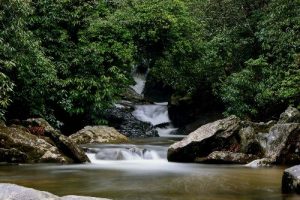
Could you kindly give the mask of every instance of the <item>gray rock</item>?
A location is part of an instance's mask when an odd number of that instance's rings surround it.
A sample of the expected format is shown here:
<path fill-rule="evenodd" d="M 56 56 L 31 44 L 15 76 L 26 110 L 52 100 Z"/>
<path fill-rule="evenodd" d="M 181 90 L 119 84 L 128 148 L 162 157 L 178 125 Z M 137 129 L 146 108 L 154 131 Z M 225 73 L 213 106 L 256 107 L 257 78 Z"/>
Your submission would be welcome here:
<path fill-rule="evenodd" d="M 75 143 L 80 144 L 103 143 L 121 143 L 128 142 L 128 138 L 120 133 L 115 129 L 111 127 L 105 126 L 87 126 L 81 130 L 76 133 L 69 136 L 69 138 L 73 140 Z"/>
<path fill-rule="evenodd" d="M 59 149 L 64 154 L 70 158 L 76 163 L 81 163 L 90 162 L 89 158 L 87 156 L 82 148 L 81 148 L 74 142 L 69 138 L 68 137 L 63 135 L 58 132 L 54 131 L 47 131 L 46 130 L 45 135 L 49 137 Z"/>
<path fill-rule="evenodd" d="M 272 127 L 267 135 L 265 135 L 265 141 L 261 140 L 261 144 L 265 143 L 265 157 L 269 158 L 275 162 L 277 164 L 289 164 L 300 163 L 300 124 L 298 123 L 291 123 L 289 124 L 277 124 Z"/>
<path fill-rule="evenodd" d="M 285 170 L 283 174 L 282 181 L 282 193 L 295 193 L 300 194 L 300 165 L 298 165 L 293 167 L 292 167 Z"/>
<path fill-rule="evenodd" d="M 97 198 L 93 197 L 75 196 L 72 195 L 70 196 L 59 197 L 48 192 L 46 192 L 20 186 L 13 184 L 4 183 L 0 183 L 0 199 L 7 200 L 107 200 L 109 199 Z"/>
<path fill-rule="evenodd" d="M 239 153 L 235 153 L 228 151 L 214 151 L 206 157 L 204 158 L 196 158 L 195 161 L 196 162 L 214 164 L 245 164 L 254 160 L 257 159 L 257 156 L 250 154 Z"/>
<path fill-rule="evenodd" d="M 27 163 L 44 162 L 67 163 L 72 161 L 69 158 L 62 154 L 56 146 L 47 142 L 41 137 L 39 137 L 28 132 L 25 127 L 18 126 L 14 126 L 10 127 L 0 127 L 0 147 L 4 151 L 10 156 L 4 156 L 0 157 L 2 162 L 22 162 Z M 44 155 L 51 153 L 56 158 L 43 157 Z M 14 159 L 16 155 L 18 159 Z"/>
<path fill-rule="evenodd" d="M 300 111 L 297 109 L 291 106 L 289 106 L 280 116 L 280 118 L 278 122 L 279 123 L 300 123 Z"/>
<path fill-rule="evenodd" d="M 273 163 L 274 162 L 270 159 L 266 158 L 262 158 L 262 159 L 253 160 L 253 161 L 245 165 L 248 167 L 255 167 L 253 168 L 260 167 L 268 167 L 272 165 Z"/>
<path fill-rule="evenodd" d="M 213 122 L 202 126 L 195 131 L 191 133 L 184 139 L 170 146 L 168 150 L 168 161 L 187 162 L 194 162 L 196 158 L 206 157 L 207 156 L 214 151 L 228 151 L 237 152 L 239 149 L 239 137 L 238 133 L 240 129 L 240 119 L 235 116 L 231 116 L 224 119 Z"/>
<path fill-rule="evenodd" d="M 2 153 L 0 157 L 0 162 L 27 163 L 43 163 L 47 162 L 56 163 L 78 163 L 89 162 L 89 160 L 82 149 L 70 139 L 59 132 L 49 125 L 49 123 L 43 119 L 39 118 L 34 118 L 19 122 L 20 124 L 24 124 L 26 127 L 18 125 L 13 125 L 9 127 L 4 126 L 0 126 L 0 148 Z"/>
<path fill-rule="evenodd" d="M 16 163 L 23 163 L 28 159 L 26 154 L 22 152 L 15 148 L 6 149 L 4 148 L 0 148 L 0 160 L 1 162 Z"/>

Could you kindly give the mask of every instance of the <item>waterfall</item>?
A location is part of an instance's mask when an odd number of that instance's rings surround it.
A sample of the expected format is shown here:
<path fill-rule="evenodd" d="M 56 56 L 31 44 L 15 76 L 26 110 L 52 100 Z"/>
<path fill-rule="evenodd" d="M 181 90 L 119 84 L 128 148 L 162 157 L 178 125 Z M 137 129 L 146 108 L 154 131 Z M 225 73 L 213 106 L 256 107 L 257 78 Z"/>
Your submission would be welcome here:
<path fill-rule="evenodd" d="M 139 120 L 144 122 L 148 122 L 155 126 L 156 125 L 160 124 L 167 123 L 171 122 L 168 115 L 168 110 L 167 106 L 154 104 L 155 105 L 139 105 L 135 106 L 135 109 L 132 114 Z"/>
<path fill-rule="evenodd" d="M 135 92 L 141 95 L 142 95 L 146 82 L 146 80 L 147 72 L 146 74 L 134 73 L 133 75 L 134 81 L 137 83 L 134 85 L 130 86 Z"/>
<path fill-rule="evenodd" d="M 162 123 L 163 127 L 158 126 L 156 129 L 158 132 L 159 136 L 164 137 L 170 137 L 175 136 L 171 134 L 173 133 L 178 129 L 174 127 L 173 126 L 169 117 L 168 110 L 168 102 L 160 102 L 158 103 L 151 104 L 145 105 L 137 105 L 136 104 L 135 109 L 132 113 L 135 118 L 141 121 L 150 123 L 154 126 L 161 125 Z M 148 74 L 148 70 L 145 74 L 139 73 L 137 72 L 137 68 L 136 68 L 134 74 L 133 72 L 133 77 L 136 83 L 136 84 L 130 87 L 137 93 L 141 95 L 142 95 L 145 87 L 147 74 Z"/>

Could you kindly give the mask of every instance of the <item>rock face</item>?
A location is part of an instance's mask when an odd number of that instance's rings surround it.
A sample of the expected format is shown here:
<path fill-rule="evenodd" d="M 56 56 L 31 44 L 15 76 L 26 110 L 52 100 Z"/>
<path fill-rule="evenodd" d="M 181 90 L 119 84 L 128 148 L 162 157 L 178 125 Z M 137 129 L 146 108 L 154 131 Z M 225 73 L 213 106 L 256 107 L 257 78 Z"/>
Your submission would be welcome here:
<path fill-rule="evenodd" d="M 17 125 L 13 125 L 9 127 L 4 126 L 0 126 L 0 150 L 1 154 L 0 158 L 0 162 L 19 163 L 48 163 L 46 162 L 55 163 L 76 163 L 89 162 L 89 160 L 82 149 L 80 148 L 68 138 L 57 131 L 48 124 L 45 120 L 39 119 L 34 120 L 32 119 L 24 124 L 28 127 Z M 36 121 L 42 122 L 44 123 L 36 123 Z"/>
<path fill-rule="evenodd" d="M 59 197 L 55 195 L 48 192 L 40 191 L 33 189 L 20 186 L 14 184 L 0 183 L 0 199 L 11 200 L 62 200 L 107 200 L 109 199 L 91 197 L 77 196 L 72 196 L 74 195 L 69 196 Z"/>
<path fill-rule="evenodd" d="M 230 117 L 207 124 L 202 126 L 198 129 L 190 134 L 187 138 L 170 146 L 168 150 L 168 160 L 171 161 L 190 162 L 194 162 L 196 158 L 199 159 L 207 156 L 214 151 L 220 151 L 224 150 L 229 149 L 235 150 L 235 148 L 239 148 L 237 145 L 239 140 L 238 136 L 238 132 L 240 128 L 240 119 L 234 116 L 230 116 Z"/>
<path fill-rule="evenodd" d="M 128 138 L 123 135 L 120 133 L 115 129 L 111 127 L 103 126 L 89 126 L 85 127 L 76 133 L 69 136 L 69 138 L 73 140 L 75 143 L 80 144 L 100 143 L 119 143 L 128 142 Z"/>
<path fill-rule="evenodd" d="M 291 106 L 289 106 L 280 116 L 280 118 L 278 122 L 279 123 L 300 123 L 300 111 L 295 108 Z"/>
<path fill-rule="evenodd" d="M 125 107 L 123 108 L 119 108 L 115 107 L 108 110 L 106 115 L 105 118 L 109 121 L 109 125 L 115 128 L 121 133 L 127 137 L 132 137 L 136 138 L 141 137 L 143 138 L 148 137 L 157 137 L 159 136 L 157 132 L 154 128 L 150 123 L 143 122 L 138 120 L 132 115 L 132 111 L 134 111 L 130 108 Z"/>
<path fill-rule="evenodd" d="M 285 170 L 283 174 L 282 181 L 282 192 L 285 193 L 295 193 L 300 194 L 300 165 L 299 165 L 292 167 Z"/>
<path fill-rule="evenodd" d="M 298 110 L 290 107 L 281 115 L 281 118 L 277 124 L 275 121 L 257 123 L 239 120 L 237 117 L 233 116 L 204 125 L 193 132 L 181 141 L 170 146 L 168 150 L 168 161 L 187 162 L 223 163 L 239 163 L 241 164 L 250 162 L 256 159 L 261 159 L 248 165 L 251 166 L 264 166 L 272 164 L 285 164 L 292 165 L 300 163 L 300 123 L 296 123 L 297 121 Z"/>

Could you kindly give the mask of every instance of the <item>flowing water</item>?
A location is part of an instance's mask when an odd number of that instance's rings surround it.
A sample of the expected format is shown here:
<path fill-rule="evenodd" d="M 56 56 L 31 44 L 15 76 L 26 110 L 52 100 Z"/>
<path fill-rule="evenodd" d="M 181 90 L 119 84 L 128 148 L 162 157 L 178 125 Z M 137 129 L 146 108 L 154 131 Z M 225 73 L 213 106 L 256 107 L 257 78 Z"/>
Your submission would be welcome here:
<path fill-rule="evenodd" d="M 66 195 L 70 194 L 103 197 L 119 200 L 203 200 L 231 200 L 235 199 L 246 200 L 295 200 L 298 196 L 282 195 L 280 192 L 281 179 L 283 168 L 252 168 L 236 165 L 214 165 L 171 163 L 167 162 L 166 157 L 167 147 L 176 140 L 174 138 L 132 140 L 132 144 L 110 145 L 109 144 L 85 146 L 92 163 L 88 164 L 68 165 L 51 165 L 47 164 L 6 166 L 0 166 L 0 182 L 8 182 L 47 191 L 59 195 Z"/>
<path fill-rule="evenodd" d="M 171 163 L 167 161 L 167 147 L 181 138 L 170 133 L 176 131 L 171 122 L 168 115 L 167 103 L 157 103 L 153 105 L 137 105 L 133 115 L 138 119 L 156 125 L 159 135 L 164 137 L 133 140 L 128 144 L 108 144 L 88 145 L 84 146 L 91 163 L 87 164 L 69 165 L 38 164 L 32 165 L 0 165 L 0 182 L 16 183 L 17 184 L 53 193 L 57 195 L 82 195 L 111 198 L 117 200 L 236 200 L 295 200 L 299 197 L 291 195 L 282 195 L 280 191 L 283 168 L 276 167 L 270 168 L 253 168 L 237 165 L 214 165 Z M 132 88 L 142 95 L 145 79 L 142 75 L 136 78 L 137 86 Z M 116 106 L 123 106 L 118 104 Z"/>

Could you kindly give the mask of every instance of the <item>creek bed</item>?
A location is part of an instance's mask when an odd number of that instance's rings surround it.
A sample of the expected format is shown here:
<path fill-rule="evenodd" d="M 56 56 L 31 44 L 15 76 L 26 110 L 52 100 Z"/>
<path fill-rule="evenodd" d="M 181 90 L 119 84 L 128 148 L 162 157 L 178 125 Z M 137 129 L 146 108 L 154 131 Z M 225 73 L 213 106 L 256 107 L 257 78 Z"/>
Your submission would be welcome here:
<path fill-rule="evenodd" d="M 147 200 L 175 200 L 194 200 L 198 199 L 209 200 L 230 200 L 234 199 L 253 200 L 264 200 L 268 199 L 277 200 L 295 200 L 300 198 L 292 195 L 282 195 L 280 191 L 281 177 L 284 169 L 280 167 L 264 168 L 250 168 L 238 165 L 214 165 L 171 163 L 167 162 L 166 157 L 167 146 L 174 142 L 175 138 L 155 138 L 153 139 L 141 139 L 127 145 L 92 145 L 86 146 L 90 151 L 89 155 L 92 159 L 92 164 L 68 165 L 38 164 L 30 165 L 0 166 L 0 182 L 16 183 L 20 185 L 50 192 L 60 196 L 72 194 L 111 198 L 117 200 L 136 200 L 140 199 Z M 99 160 L 95 157 L 96 153 L 106 149 L 113 149 L 119 152 L 126 151 L 126 156 L 115 158 L 103 159 L 102 153 Z M 130 152 L 135 155 L 130 156 Z M 142 156 L 147 153 L 148 156 Z"/>

